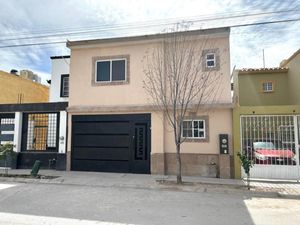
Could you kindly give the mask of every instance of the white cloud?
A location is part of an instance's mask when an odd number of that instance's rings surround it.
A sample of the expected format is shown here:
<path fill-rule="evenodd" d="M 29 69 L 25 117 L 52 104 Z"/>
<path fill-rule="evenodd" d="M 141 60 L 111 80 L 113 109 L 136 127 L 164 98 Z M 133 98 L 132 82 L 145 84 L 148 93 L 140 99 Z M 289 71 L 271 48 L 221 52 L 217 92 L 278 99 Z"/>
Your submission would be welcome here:
<path fill-rule="evenodd" d="M 12 37 L 12 34 L 18 34 L 23 33 L 25 38 L 28 34 L 36 35 L 55 31 L 59 32 L 72 30 L 77 31 L 99 26 L 131 23 L 142 24 L 152 20 L 162 21 L 168 18 L 178 18 L 195 17 L 217 13 L 224 13 L 228 14 L 239 11 L 242 13 L 261 12 L 291 8 L 295 8 L 299 4 L 300 0 L 292 1 L 268 0 L 264 1 L 256 0 L 185 0 L 151 0 L 112 0 L 108 1 L 100 0 L 78 0 L 66 1 L 56 0 L 48 1 L 28 0 L 24 1 L 14 0 L 6 1 L 2 0 L 0 10 L 0 45 L 27 43 L 34 40 L 3 41 L 4 38 Z M 239 67 L 262 67 L 262 49 L 265 49 L 267 66 L 277 66 L 282 59 L 286 58 L 300 47 L 299 38 L 299 22 L 273 26 L 269 25 L 255 27 L 237 28 L 232 29 L 231 42 L 231 57 L 232 65 Z M 39 72 L 42 76 L 44 81 L 48 79 L 50 71 L 50 55 L 64 55 L 70 53 L 63 43 L 59 45 L 50 45 L 0 49 L 0 70 L 21 69 L 28 69 Z M 145 29 L 117 30 L 107 32 L 99 32 L 92 35 L 82 35 L 75 38 L 91 38 L 106 35 L 129 35 L 153 32 L 150 28 Z M 51 40 L 63 40 L 67 38 L 49 38 L 39 39 L 42 43 Z M 230 24 L 243 22 L 243 20 L 230 20 Z M 225 25 L 225 21 L 221 21 L 220 25 Z M 260 17 L 256 17 L 253 21 L 257 21 Z"/>

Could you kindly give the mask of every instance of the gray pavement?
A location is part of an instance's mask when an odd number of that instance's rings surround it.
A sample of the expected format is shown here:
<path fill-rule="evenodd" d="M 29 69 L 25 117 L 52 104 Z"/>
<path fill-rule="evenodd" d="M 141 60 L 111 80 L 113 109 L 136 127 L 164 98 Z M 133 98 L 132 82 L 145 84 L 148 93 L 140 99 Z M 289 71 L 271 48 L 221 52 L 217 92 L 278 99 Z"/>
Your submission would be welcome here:
<path fill-rule="evenodd" d="M 36 184 L 28 183 L 9 183 L 0 185 L 0 224 L 10 225 L 29 224 L 33 225 L 38 224 L 98 224 L 96 221 L 101 221 L 99 224 L 118 224 L 173 225 L 191 224 L 200 225 L 204 224 L 213 225 L 239 224 L 252 225 L 264 224 L 285 225 L 294 225 L 299 224 L 300 218 L 300 200 L 252 197 L 239 193 L 197 192 L 189 192 L 167 189 L 147 189 L 127 187 L 103 187 L 99 186 L 47 184 L 43 183 Z"/>
<path fill-rule="evenodd" d="M 270 192 L 265 190 L 277 190 L 278 186 L 274 187 L 274 183 L 259 183 L 254 185 L 264 185 L 250 192 L 244 189 L 244 183 L 240 180 L 228 180 L 193 177 L 184 177 L 185 185 L 175 185 L 170 181 L 175 180 L 175 176 L 161 176 L 126 174 L 82 172 L 50 171 L 42 170 L 41 174 L 45 175 L 60 176 L 52 180 L 44 180 L 5 178 L 0 178 L 0 225 L 38 225 L 36 224 L 51 225 L 55 224 L 70 225 L 84 224 L 89 225 L 122 225 L 126 224 L 165 225 L 200 224 L 217 225 L 235 224 L 256 225 L 261 224 L 290 225 L 299 224 L 300 218 L 300 200 L 292 198 L 279 198 L 276 192 Z M 16 170 L 9 173 L 29 174 L 29 170 Z M 300 184 L 289 184 L 293 190 L 298 190 Z M 157 180 L 166 182 L 161 184 Z"/>
<path fill-rule="evenodd" d="M 296 198 L 300 199 L 300 183 L 268 181 L 252 181 L 251 184 L 252 187 L 250 192 L 245 188 L 245 184 L 244 180 L 232 179 L 204 178 L 205 177 L 192 177 L 184 176 L 183 179 L 186 185 L 175 185 L 174 182 L 176 180 L 175 176 L 157 175 L 124 174 L 120 173 L 109 173 L 87 172 L 65 171 L 45 170 L 41 170 L 39 174 L 43 175 L 58 176 L 54 179 L 44 179 L 12 178 L 0 177 L 0 181 L 7 182 L 36 183 L 41 183 L 73 185 L 95 186 L 106 187 L 126 187 L 146 189 L 167 189 L 196 192 L 221 192 L 225 193 L 236 192 L 242 192 L 245 194 L 273 197 L 279 197 Z M 10 170 L 9 174 L 30 174 L 30 170 Z"/>

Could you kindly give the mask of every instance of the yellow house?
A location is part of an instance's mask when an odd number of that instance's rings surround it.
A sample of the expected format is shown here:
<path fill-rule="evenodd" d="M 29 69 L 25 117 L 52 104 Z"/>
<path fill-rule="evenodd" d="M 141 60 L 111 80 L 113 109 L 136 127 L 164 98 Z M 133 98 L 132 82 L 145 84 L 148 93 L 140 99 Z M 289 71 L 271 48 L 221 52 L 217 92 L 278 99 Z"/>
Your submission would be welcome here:
<path fill-rule="evenodd" d="M 280 63 L 280 67 L 274 68 L 251 68 L 234 71 L 234 99 L 235 107 L 233 111 L 233 132 L 234 140 L 235 178 L 245 177 L 237 153 L 240 152 L 244 153 L 253 163 L 250 173 L 251 178 L 258 179 L 275 179 L 294 180 L 299 179 L 300 121 L 300 93 L 299 89 L 300 79 L 300 49 L 290 57 Z"/>
<path fill-rule="evenodd" d="M 49 88 L 46 86 L 26 79 L 22 78 L 17 75 L 8 73 L 0 70 L 0 104 L 26 103 L 35 103 L 48 102 L 49 92 Z"/>

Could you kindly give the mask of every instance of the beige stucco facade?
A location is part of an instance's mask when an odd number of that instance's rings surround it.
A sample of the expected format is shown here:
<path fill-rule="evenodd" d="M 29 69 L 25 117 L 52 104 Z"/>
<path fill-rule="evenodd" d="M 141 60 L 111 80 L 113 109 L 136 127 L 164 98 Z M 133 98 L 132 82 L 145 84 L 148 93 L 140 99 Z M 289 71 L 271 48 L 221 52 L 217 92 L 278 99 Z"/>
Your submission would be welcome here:
<path fill-rule="evenodd" d="M 115 40 L 68 43 L 71 50 L 70 75 L 70 85 L 69 106 L 68 110 L 69 116 L 68 126 L 70 131 L 72 130 L 72 115 L 109 114 L 120 114 L 151 113 L 151 173 L 168 174 L 175 173 L 175 154 L 176 150 L 172 130 L 164 114 L 156 109 L 150 99 L 143 87 L 143 82 L 145 79 L 144 71 L 145 63 L 144 59 L 148 52 L 153 50 L 163 42 L 160 35 L 156 36 L 137 38 L 127 38 Z M 230 64 L 229 41 L 229 31 L 226 29 L 214 30 L 203 35 L 200 34 L 192 36 L 201 44 L 206 43 L 207 48 L 211 48 L 218 49 L 220 58 L 220 67 L 217 72 L 221 78 L 220 87 L 217 100 L 210 107 L 206 106 L 205 110 L 188 114 L 188 118 L 201 118 L 205 117 L 207 120 L 208 140 L 204 142 L 193 141 L 188 141 L 182 145 L 183 165 L 183 173 L 193 175 L 202 175 L 209 176 L 213 167 L 217 168 L 217 173 L 222 177 L 230 177 L 230 157 L 225 158 L 219 157 L 219 134 L 229 134 L 230 144 L 230 150 L 231 152 L 232 116 L 232 111 L 230 87 Z M 122 84 L 100 85 L 95 85 L 94 81 L 95 77 L 94 66 L 95 58 L 109 58 L 126 56 L 128 65 L 127 74 L 128 81 Z M 68 141 L 68 155 L 70 156 L 71 149 L 72 137 L 71 132 L 69 132 Z M 221 166 L 224 171 L 220 171 Z M 70 164 L 70 157 L 68 161 Z"/>

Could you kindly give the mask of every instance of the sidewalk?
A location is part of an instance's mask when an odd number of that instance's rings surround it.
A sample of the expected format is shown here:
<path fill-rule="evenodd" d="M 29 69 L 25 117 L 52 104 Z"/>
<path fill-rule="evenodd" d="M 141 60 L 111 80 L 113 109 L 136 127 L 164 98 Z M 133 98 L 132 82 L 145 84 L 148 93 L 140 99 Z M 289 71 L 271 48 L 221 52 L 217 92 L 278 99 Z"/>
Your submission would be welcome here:
<path fill-rule="evenodd" d="M 123 188 L 133 188 L 165 190 L 201 192 L 211 192 L 234 193 L 249 194 L 262 197 L 278 197 L 295 198 L 300 199 L 300 183 L 296 183 L 286 182 L 287 183 L 272 181 L 273 182 L 253 181 L 251 183 L 251 191 L 248 191 L 245 187 L 245 183 L 243 180 L 231 179 L 208 178 L 200 177 L 192 177 L 184 176 L 183 179 L 184 185 L 175 185 L 176 176 L 156 175 L 130 174 L 114 173 L 84 172 L 45 170 L 40 170 L 39 174 L 49 176 L 57 176 L 57 178 L 51 179 L 36 179 L 22 178 L 0 177 L 0 182 L 10 182 L 33 183 L 55 184 L 72 185 L 91 186 Z M 30 170 L 22 170 L 10 170 L 8 174 L 30 174 Z"/>

